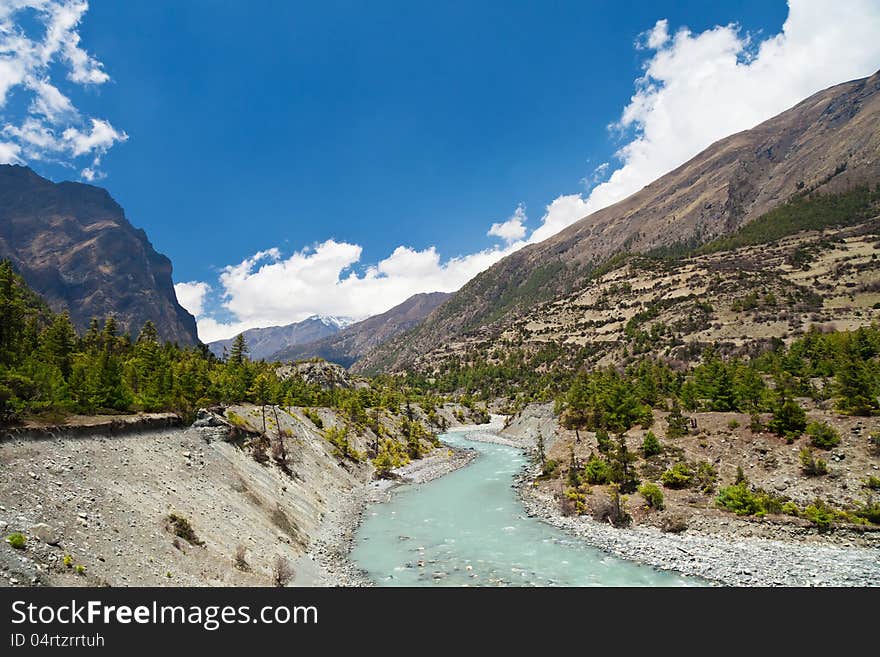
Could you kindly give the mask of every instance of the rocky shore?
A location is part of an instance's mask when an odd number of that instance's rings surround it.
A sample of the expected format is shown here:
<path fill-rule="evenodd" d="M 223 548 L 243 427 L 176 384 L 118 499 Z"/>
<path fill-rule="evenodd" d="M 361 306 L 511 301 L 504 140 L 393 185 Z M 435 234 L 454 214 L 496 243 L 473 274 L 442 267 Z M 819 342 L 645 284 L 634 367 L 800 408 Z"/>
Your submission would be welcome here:
<path fill-rule="evenodd" d="M 645 564 L 659 569 L 674 571 L 720 584 L 737 586 L 880 586 L 880 549 L 841 547 L 837 545 L 785 541 L 754 537 L 740 537 L 737 533 L 737 523 L 731 522 L 727 534 L 696 533 L 690 530 L 679 534 L 663 533 L 658 528 L 642 526 L 620 529 L 597 522 L 586 516 L 563 516 L 559 510 L 559 502 L 550 495 L 532 485 L 532 473 L 524 473 L 518 478 L 517 487 L 527 513 L 584 540 L 592 546 L 620 558 Z"/>

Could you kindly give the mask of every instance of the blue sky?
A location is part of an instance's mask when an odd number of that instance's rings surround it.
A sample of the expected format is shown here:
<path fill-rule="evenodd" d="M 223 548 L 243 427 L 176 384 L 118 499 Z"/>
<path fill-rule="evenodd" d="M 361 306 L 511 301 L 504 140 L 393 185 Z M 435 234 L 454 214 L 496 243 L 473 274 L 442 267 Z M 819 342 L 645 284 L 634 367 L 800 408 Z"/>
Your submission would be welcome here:
<path fill-rule="evenodd" d="M 155 247 L 173 260 L 176 282 L 198 285 L 181 291 L 181 300 L 202 314 L 208 338 L 246 326 L 298 320 L 313 311 L 360 316 L 381 311 L 421 288 L 455 287 L 546 223 L 555 198 L 575 213 L 601 206 L 598 196 L 590 205 L 590 185 L 638 158 L 657 115 L 634 107 L 633 95 L 664 105 L 656 87 L 680 87 L 681 76 L 695 76 L 701 59 L 717 58 L 722 74 L 763 55 L 758 46 L 781 34 L 790 10 L 784 1 L 691 2 L 226 2 L 205 0 L 133 2 L 92 0 L 72 32 L 94 64 L 83 69 L 95 79 L 75 83 L 63 57 L 41 70 L 77 108 L 77 131 L 51 154 L 10 155 L 54 179 L 93 177 L 123 205 L 131 222 L 146 230 Z M 876 47 L 855 49 L 843 65 L 789 85 L 765 107 L 731 117 L 730 129 L 765 118 L 817 89 L 880 66 Z M 607 192 L 608 202 L 680 162 L 654 160 Z M 29 112 L 26 87 L 6 92 L 2 122 L 19 126 Z M 693 154 L 722 134 L 714 127 L 686 141 L 677 159 Z M 822 29 L 822 17 L 806 7 L 802 12 L 799 41 Z M 456 273 L 438 273 L 449 258 L 488 252 Z M 42 15 L 24 12 L 16 24 L 38 34 Z M 487 235 L 490 225 L 513 217 L 520 203 L 523 208 L 501 237 Z M 783 44 L 789 50 L 773 59 L 797 64 L 805 49 Z M 849 25 L 877 18 L 866 1 Z M 345 280 L 353 271 L 357 279 L 389 279 L 374 287 Z M 423 271 L 423 279 L 392 285 L 391 279 Z M 643 83 L 636 82 L 653 63 L 658 73 Z M 628 108 L 638 116 L 612 130 Z M 112 127 L 98 134 L 95 118 Z M 680 43 L 675 34 L 685 27 L 691 31 Z M 317 271 L 318 261 L 330 263 L 330 271 Z M 707 106 L 697 124 L 714 111 Z"/>

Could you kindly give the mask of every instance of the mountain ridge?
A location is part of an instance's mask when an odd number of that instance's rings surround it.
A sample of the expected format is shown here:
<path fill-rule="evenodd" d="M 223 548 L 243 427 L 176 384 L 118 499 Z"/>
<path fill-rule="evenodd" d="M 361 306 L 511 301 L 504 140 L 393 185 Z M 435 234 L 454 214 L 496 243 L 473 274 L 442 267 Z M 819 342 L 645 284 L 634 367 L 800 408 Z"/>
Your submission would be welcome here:
<path fill-rule="evenodd" d="M 128 221 L 123 210 L 106 189 L 88 184 L 67 181 L 55 183 L 20 165 L 0 165 L 0 258 L 8 258 L 28 283 L 56 311 L 68 310 L 76 329 L 84 331 L 92 318 L 113 315 L 121 326 L 136 335 L 147 320 L 152 321 L 163 339 L 188 345 L 199 344 L 194 317 L 179 304 L 173 286 L 171 260 L 154 249 L 143 229 L 136 228 Z"/>
<path fill-rule="evenodd" d="M 370 351 L 354 367 L 359 372 L 398 371 L 411 367 L 420 355 L 466 337 L 497 335 L 533 306 L 571 292 L 614 255 L 626 252 L 643 252 L 689 242 L 701 243 L 730 233 L 798 194 L 810 191 L 837 192 L 880 179 L 880 71 L 867 78 L 846 82 L 823 90 L 757 126 L 719 140 L 683 164 L 623 200 L 585 217 L 541 243 L 529 245 L 505 258 L 474 278 L 429 316 L 419 327 Z"/>

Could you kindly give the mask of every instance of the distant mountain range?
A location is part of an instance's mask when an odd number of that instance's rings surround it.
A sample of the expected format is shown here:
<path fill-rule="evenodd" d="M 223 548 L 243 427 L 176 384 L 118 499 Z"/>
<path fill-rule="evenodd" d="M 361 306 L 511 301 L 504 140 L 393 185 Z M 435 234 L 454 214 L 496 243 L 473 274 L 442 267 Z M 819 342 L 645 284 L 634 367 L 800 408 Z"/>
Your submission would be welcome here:
<path fill-rule="evenodd" d="M 362 356 L 378 346 L 418 325 L 435 309 L 451 296 L 449 293 L 435 292 L 417 294 L 384 313 L 363 320 L 320 340 L 301 344 L 293 344 L 270 355 L 271 360 L 291 361 L 317 357 L 348 367 L 357 362 Z"/>
<path fill-rule="evenodd" d="M 185 345 L 198 344 L 195 318 L 178 303 L 172 283 L 172 265 L 167 257 L 155 251 L 143 230 L 134 228 L 126 218 L 123 210 L 103 188 L 72 182 L 55 183 L 40 176 L 26 166 L 0 165 L 0 258 L 8 258 L 30 287 L 41 295 L 55 312 L 68 310 L 76 329 L 84 331 L 93 317 L 103 318 L 112 313 L 122 328 L 136 335 L 147 320 L 154 322 L 161 338 Z"/>
<path fill-rule="evenodd" d="M 313 315 L 301 321 L 287 325 L 250 329 L 243 332 L 248 346 L 250 357 L 255 360 L 266 359 L 271 359 L 275 353 L 283 349 L 306 343 L 310 343 L 335 334 L 353 323 L 352 319 L 329 316 Z M 218 357 L 222 357 L 228 351 L 234 338 L 210 342 L 207 347 Z"/>
<path fill-rule="evenodd" d="M 620 256 L 627 253 L 673 253 L 730 234 L 790 200 L 814 192 L 839 193 L 867 183 L 872 188 L 880 182 L 880 72 L 870 77 L 837 85 L 812 96 L 787 111 L 747 131 L 721 139 L 684 164 L 624 200 L 585 217 L 545 241 L 520 249 L 475 277 L 436 310 L 417 328 L 382 344 L 360 358 L 353 369 L 363 372 L 394 371 L 417 367 L 430 371 L 435 360 L 470 345 L 470 355 L 487 355 L 495 343 L 507 336 L 515 325 L 526 326 L 526 332 L 547 332 L 548 318 L 535 311 L 553 300 L 570 300 L 566 307 L 576 307 L 575 298 Z M 576 332 L 553 331 L 557 345 L 575 340 L 583 329 Z M 606 317 L 589 316 L 589 321 L 604 323 L 620 308 L 610 307 Z M 517 324 L 528 317 L 532 324 Z"/>

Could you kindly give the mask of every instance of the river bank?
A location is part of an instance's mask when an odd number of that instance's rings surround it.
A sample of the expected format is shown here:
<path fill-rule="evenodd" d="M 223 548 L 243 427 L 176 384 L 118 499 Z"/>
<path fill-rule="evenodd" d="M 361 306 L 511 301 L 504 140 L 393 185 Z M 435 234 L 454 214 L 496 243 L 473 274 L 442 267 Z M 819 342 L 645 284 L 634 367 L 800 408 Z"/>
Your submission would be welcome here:
<path fill-rule="evenodd" d="M 533 485 L 538 470 L 531 465 L 516 477 L 516 487 L 526 512 L 610 554 L 628 560 L 732 586 L 879 586 L 880 582 L 880 537 L 877 532 L 858 533 L 845 528 L 823 536 L 813 528 L 789 522 L 776 522 L 771 519 L 751 520 L 709 509 L 691 509 L 693 516 L 688 519 L 688 529 L 681 533 L 664 533 L 659 528 L 643 524 L 621 529 L 595 521 L 589 516 L 563 516 L 557 493 L 547 487 Z M 516 445 L 526 450 L 533 449 L 537 434 L 543 435 L 548 449 L 557 443 L 565 432 L 556 428 L 549 405 L 531 407 L 518 417 L 506 421 L 499 443 Z"/>

